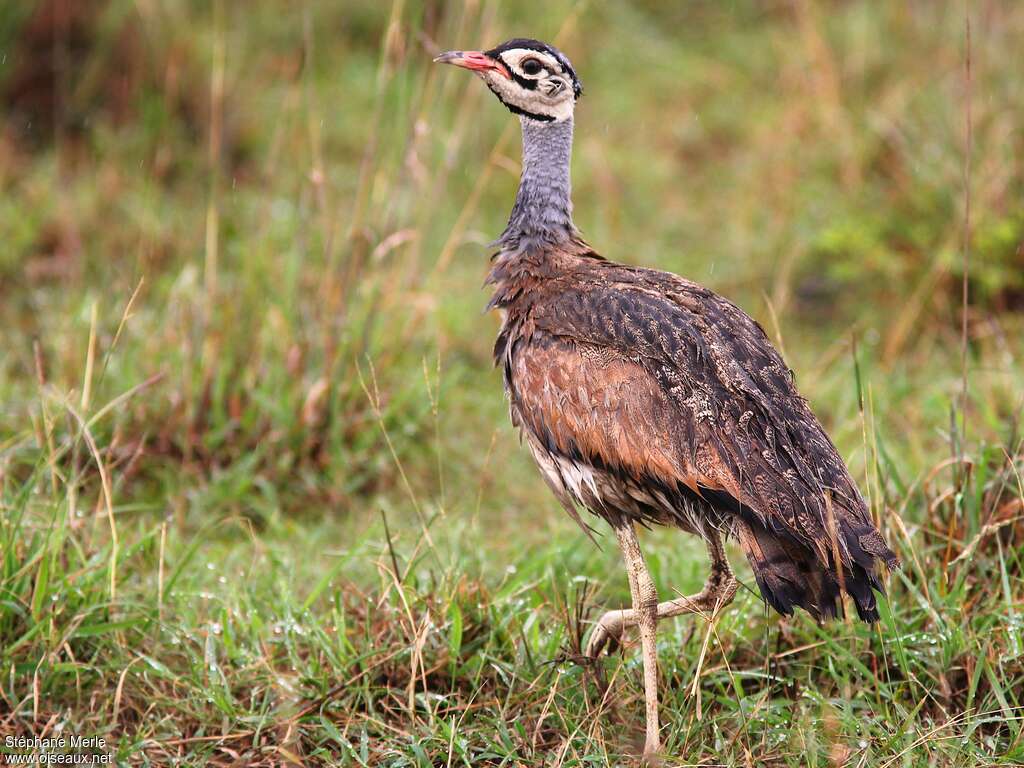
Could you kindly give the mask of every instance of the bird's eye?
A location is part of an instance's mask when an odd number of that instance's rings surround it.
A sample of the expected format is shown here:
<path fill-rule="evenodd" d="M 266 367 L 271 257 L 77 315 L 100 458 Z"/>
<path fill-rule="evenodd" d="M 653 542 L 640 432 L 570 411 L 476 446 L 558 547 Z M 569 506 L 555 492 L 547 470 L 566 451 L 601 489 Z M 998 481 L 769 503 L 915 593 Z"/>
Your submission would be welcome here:
<path fill-rule="evenodd" d="M 539 60 L 535 58 L 527 58 L 520 63 L 520 66 L 525 75 L 537 75 L 542 71 L 543 66 Z"/>

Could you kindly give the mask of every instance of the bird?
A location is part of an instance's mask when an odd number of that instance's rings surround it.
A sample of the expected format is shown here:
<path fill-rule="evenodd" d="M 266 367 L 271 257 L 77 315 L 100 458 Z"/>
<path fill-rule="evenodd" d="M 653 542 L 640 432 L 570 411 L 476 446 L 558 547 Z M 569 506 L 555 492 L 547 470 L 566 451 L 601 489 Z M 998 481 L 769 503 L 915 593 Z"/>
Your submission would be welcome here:
<path fill-rule="evenodd" d="M 618 646 L 625 629 L 636 627 L 641 638 L 645 707 L 644 755 L 655 756 L 660 749 L 657 679 L 656 623 L 689 612 L 711 619 L 735 598 L 738 584 L 722 542 L 733 537 L 745 554 L 763 599 L 783 616 L 800 606 L 819 622 L 845 612 L 844 592 L 864 622 L 879 620 L 877 593 L 884 595 L 883 570 L 899 568 L 899 560 L 886 543 L 843 459 L 795 384 L 795 376 L 759 324 L 735 304 L 703 286 L 672 273 L 614 262 L 591 248 L 573 222 L 570 174 L 575 107 L 584 89 L 568 57 L 554 46 L 534 39 L 516 37 L 488 50 L 449 50 L 433 60 L 474 72 L 522 125 L 521 178 L 507 225 L 495 243 L 486 282 L 494 290 L 486 308 L 499 311 L 501 324 L 492 355 L 502 374 L 511 416 L 548 486 L 569 515 L 592 536 L 594 515 L 612 527 L 626 568 L 633 607 L 605 612 L 593 627 L 584 653 L 592 660 Z M 702 538 L 710 556 L 710 573 L 701 591 L 661 602 L 641 550 L 637 527 L 672 526 Z"/>

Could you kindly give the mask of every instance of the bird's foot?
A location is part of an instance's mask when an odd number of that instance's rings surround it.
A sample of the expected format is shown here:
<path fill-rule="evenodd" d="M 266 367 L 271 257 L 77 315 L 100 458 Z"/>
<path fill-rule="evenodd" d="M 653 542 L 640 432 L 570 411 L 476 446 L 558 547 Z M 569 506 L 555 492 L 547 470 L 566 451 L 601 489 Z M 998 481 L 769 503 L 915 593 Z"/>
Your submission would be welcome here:
<path fill-rule="evenodd" d="M 625 627 L 625 617 L 626 611 L 617 610 L 606 612 L 600 619 L 595 626 L 588 641 L 585 653 L 590 659 L 595 660 L 599 658 L 602 652 L 606 650 L 610 654 L 614 652 L 619 648 Z"/>

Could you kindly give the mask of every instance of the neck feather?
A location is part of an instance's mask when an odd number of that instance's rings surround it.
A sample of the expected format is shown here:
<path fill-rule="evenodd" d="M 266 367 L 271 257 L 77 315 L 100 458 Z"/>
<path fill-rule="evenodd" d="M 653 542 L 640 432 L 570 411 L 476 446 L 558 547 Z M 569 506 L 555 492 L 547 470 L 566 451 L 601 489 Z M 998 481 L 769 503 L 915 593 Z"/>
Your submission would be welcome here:
<path fill-rule="evenodd" d="M 529 251 L 566 242 L 577 235 L 572 219 L 570 171 L 573 131 L 573 118 L 557 122 L 543 122 L 521 117 L 523 153 L 521 179 L 515 202 L 507 227 L 498 242 L 508 250 Z"/>

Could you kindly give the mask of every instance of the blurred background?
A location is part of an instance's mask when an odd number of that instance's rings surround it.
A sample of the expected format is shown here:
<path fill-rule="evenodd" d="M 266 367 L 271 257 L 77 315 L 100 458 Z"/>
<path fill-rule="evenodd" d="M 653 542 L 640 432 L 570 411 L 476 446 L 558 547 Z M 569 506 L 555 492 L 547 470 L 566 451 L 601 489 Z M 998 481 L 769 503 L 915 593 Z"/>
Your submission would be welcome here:
<path fill-rule="evenodd" d="M 1024 756 L 1018 714 L 1024 688 L 1024 539 L 1019 418 L 1024 401 L 1024 273 L 1022 4 L 970 2 L 970 80 L 963 4 L 821 0 L 660 3 L 208 0 L 22 0 L 0 10 L 0 407 L 0 732 L 103 734 L 124 761 L 392 765 L 613 762 L 630 751 L 641 722 L 635 652 L 611 660 L 613 707 L 570 661 L 590 614 L 629 599 L 614 547 L 594 548 L 556 505 L 514 435 L 490 353 L 498 319 L 482 315 L 488 244 L 504 227 L 518 177 L 519 126 L 474 77 L 429 63 L 441 49 L 490 47 L 515 35 L 555 41 L 570 57 L 586 88 L 577 110 L 573 177 L 577 224 L 598 251 L 615 260 L 669 269 L 723 293 L 764 324 L 841 451 L 904 562 L 879 631 L 844 623 L 822 631 L 805 614 L 782 622 L 744 589 L 709 644 L 703 623 L 683 618 L 661 632 L 668 753 L 729 764 L 896 764 L 973 765 Z M 646 536 L 661 594 L 686 593 L 704 581 L 703 547 L 679 533 Z"/>

